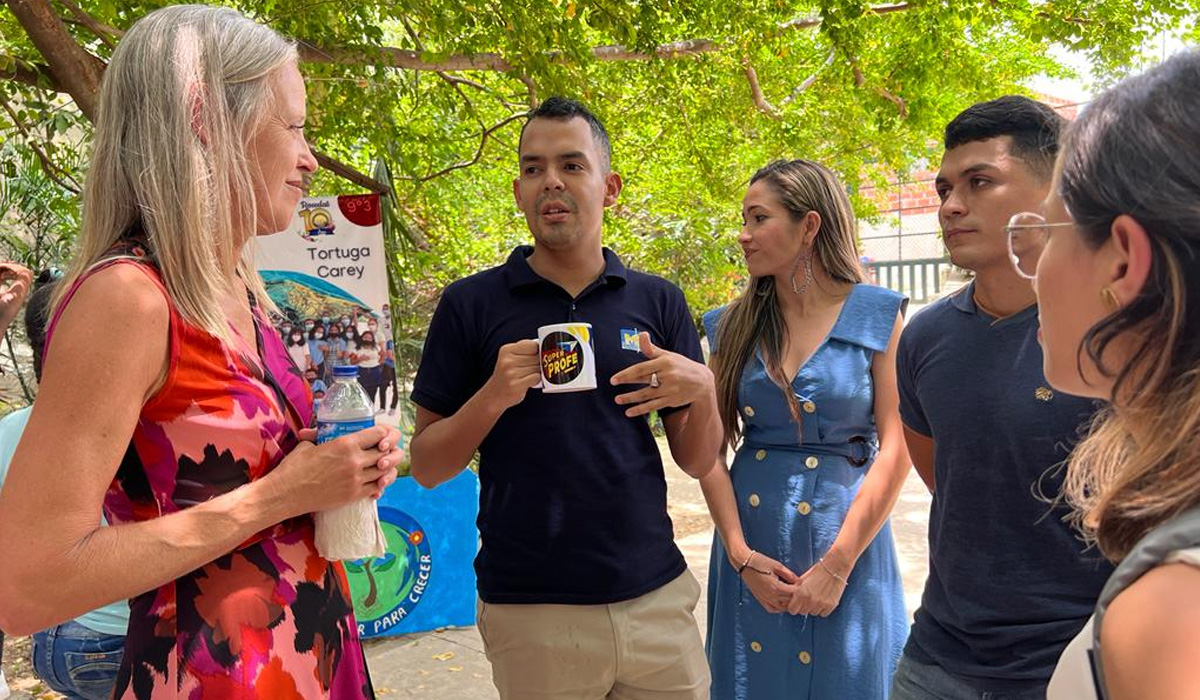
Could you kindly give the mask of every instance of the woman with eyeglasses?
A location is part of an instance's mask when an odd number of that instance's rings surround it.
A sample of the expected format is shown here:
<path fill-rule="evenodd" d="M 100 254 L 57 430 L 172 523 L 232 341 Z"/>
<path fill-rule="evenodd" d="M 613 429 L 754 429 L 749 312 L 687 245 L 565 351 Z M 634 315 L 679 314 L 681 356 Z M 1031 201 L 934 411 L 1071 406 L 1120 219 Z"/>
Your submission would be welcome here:
<path fill-rule="evenodd" d="M 286 228 L 316 163 L 304 137 L 305 93 L 295 44 L 228 8 L 174 4 L 145 15 L 124 34 L 103 77 L 77 257 L 52 302 L 40 392 L 0 496 L 0 628 L 28 635 L 114 601 L 128 601 L 130 623 L 113 696 L 125 700 L 256 697 L 357 700 L 373 696 L 343 565 L 323 559 L 316 550 L 312 514 L 378 495 L 396 476 L 398 432 L 380 426 L 314 446 L 312 394 L 268 320 L 273 306 L 251 258 L 253 237 Z M 102 509 L 111 527 L 100 527 Z"/>
<path fill-rule="evenodd" d="M 1057 164 L 1055 182 L 1042 212 L 1017 215 L 1009 225 L 1012 257 L 1020 272 L 1035 279 L 1046 377 L 1057 390 L 1112 402 L 1074 451 L 1067 466 L 1064 494 L 1083 533 L 1118 565 L 1100 597 L 1092 621 L 1063 653 L 1047 692 L 1049 700 L 1178 700 L 1200 698 L 1200 461 L 1200 139 L 1200 53 L 1191 50 L 1114 87 L 1093 101 L 1070 127 Z"/>

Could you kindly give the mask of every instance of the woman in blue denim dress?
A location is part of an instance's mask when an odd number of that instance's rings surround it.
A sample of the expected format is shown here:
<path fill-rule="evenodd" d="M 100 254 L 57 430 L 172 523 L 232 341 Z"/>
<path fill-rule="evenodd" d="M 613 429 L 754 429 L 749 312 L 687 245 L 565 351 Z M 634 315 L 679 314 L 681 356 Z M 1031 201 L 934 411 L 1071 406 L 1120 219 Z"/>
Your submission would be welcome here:
<path fill-rule="evenodd" d="M 895 353 L 906 301 L 900 294 L 863 283 L 849 201 L 835 175 L 817 163 L 801 160 L 771 163 L 754 176 L 743 203 L 744 225 L 739 239 L 751 279 L 745 293 L 730 305 L 704 315 L 726 440 L 738 449 L 730 469 L 721 464 L 700 481 L 717 527 L 709 578 L 707 651 L 712 673 L 712 700 L 828 699 L 884 700 L 907 635 L 907 618 L 888 516 L 905 478 L 909 463 L 898 412 Z"/>

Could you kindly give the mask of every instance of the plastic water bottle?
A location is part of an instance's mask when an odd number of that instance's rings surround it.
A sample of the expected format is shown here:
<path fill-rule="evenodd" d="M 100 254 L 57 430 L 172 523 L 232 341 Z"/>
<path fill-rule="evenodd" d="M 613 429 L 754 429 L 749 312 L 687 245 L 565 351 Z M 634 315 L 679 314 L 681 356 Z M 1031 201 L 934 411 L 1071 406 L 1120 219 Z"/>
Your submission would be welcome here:
<path fill-rule="evenodd" d="M 326 560 L 355 559 L 383 556 L 386 546 L 386 540 L 381 528 L 375 501 L 369 498 L 364 499 L 327 511 L 315 513 L 315 543 L 318 551 Z M 350 365 L 333 367 L 333 380 L 317 407 L 317 444 L 322 443 L 375 426 L 373 404 L 357 380 L 358 367 Z"/>
<path fill-rule="evenodd" d="M 317 416 L 318 444 L 371 427 L 375 425 L 373 405 L 365 391 L 357 380 L 358 368 L 352 365 L 332 367 L 333 381 L 327 389 L 325 396 L 319 403 Z"/>

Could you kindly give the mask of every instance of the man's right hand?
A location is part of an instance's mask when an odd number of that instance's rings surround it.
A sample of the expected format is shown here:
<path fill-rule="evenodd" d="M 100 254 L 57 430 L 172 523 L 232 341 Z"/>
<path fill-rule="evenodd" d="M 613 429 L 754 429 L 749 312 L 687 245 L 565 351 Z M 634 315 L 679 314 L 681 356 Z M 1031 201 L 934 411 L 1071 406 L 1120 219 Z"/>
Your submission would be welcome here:
<path fill-rule="evenodd" d="M 530 339 L 507 344 L 500 347 L 494 371 L 484 388 L 484 390 L 497 406 L 505 410 L 521 402 L 529 389 L 537 386 L 542 382 L 538 341 Z"/>

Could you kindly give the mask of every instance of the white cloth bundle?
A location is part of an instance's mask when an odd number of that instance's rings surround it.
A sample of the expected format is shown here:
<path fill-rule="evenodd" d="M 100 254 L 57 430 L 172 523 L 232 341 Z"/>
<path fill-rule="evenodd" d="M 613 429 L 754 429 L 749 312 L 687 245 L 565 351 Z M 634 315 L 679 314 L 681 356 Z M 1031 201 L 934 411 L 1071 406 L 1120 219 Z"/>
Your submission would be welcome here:
<path fill-rule="evenodd" d="M 328 511 L 315 513 L 315 543 L 318 553 L 327 560 L 348 560 L 379 557 L 385 553 L 386 539 L 380 524 L 376 500 L 365 498 Z"/>

